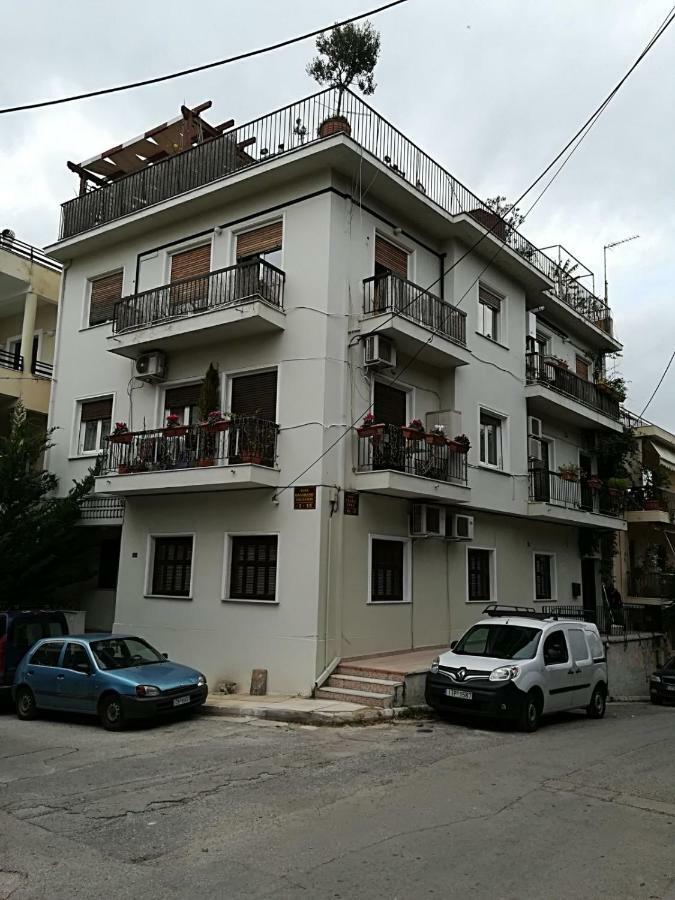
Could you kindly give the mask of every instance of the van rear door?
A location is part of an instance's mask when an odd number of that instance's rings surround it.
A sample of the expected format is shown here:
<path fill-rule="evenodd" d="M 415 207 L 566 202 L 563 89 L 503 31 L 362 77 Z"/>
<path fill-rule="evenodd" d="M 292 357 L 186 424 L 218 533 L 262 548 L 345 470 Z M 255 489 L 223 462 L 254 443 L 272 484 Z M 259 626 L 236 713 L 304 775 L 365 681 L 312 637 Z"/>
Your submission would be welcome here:
<path fill-rule="evenodd" d="M 45 637 L 58 637 L 68 633 L 67 623 L 63 614 L 59 612 L 27 612 L 9 616 L 9 624 L 5 649 L 5 684 L 12 685 L 16 669 L 24 656 L 37 641 Z"/>

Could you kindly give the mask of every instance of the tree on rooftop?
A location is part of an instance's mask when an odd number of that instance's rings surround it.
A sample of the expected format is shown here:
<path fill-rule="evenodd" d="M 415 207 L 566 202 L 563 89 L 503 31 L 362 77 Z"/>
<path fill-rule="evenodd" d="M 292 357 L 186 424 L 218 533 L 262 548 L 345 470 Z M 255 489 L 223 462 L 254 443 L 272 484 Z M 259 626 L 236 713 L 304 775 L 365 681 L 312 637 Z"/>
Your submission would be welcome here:
<path fill-rule="evenodd" d="M 338 89 L 338 102 L 336 115 L 340 115 L 343 93 L 354 83 L 365 96 L 372 95 L 376 86 L 373 73 L 380 51 L 380 35 L 367 20 L 362 26 L 351 23 L 335 28 L 327 34 L 317 36 L 316 47 L 320 55 L 314 58 L 307 66 L 307 73 L 321 84 Z"/>
<path fill-rule="evenodd" d="M 12 416 L 10 434 L 0 438 L 0 571 L 2 575 L 1 607 L 58 606 L 57 593 L 59 589 L 89 577 L 89 545 L 82 529 L 77 527 L 82 502 L 93 488 L 94 476 L 92 470 L 81 482 L 76 482 L 65 497 L 53 496 L 58 484 L 58 477 L 41 467 L 44 454 L 52 445 L 51 436 L 54 430 L 45 431 L 30 421 L 22 404 L 18 402 Z"/>

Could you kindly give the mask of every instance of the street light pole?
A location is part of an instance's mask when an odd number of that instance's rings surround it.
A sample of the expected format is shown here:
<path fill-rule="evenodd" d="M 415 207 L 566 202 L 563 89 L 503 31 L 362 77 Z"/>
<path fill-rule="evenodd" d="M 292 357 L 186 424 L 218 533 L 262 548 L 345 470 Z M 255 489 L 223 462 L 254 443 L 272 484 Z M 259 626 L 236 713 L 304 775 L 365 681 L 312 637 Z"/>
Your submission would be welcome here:
<path fill-rule="evenodd" d="M 604 281 L 604 299 L 605 305 L 608 305 L 608 290 L 607 267 L 607 250 L 615 247 L 621 244 L 632 241 L 640 237 L 641 236 L 637 234 L 632 236 L 613 242 L 603 246 L 603 259 Z"/>

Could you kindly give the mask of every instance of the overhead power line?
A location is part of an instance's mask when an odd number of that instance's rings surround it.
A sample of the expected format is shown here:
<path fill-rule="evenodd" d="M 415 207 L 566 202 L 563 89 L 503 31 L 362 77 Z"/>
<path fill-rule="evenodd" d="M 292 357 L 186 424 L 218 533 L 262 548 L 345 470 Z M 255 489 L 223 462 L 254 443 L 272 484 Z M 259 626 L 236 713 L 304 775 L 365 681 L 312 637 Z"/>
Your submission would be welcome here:
<path fill-rule="evenodd" d="M 675 6 L 673 6 L 635 61 L 611 91 L 562 149 L 521 195 L 512 203 L 508 211 L 512 211 L 552 169 L 571 147 L 571 151 L 549 180 L 527 211 L 526 217 L 538 203 L 609 104 L 633 72 L 675 19 Z M 305 475 L 347 436 L 363 416 L 372 409 L 374 403 L 370 403 L 338 437 L 308 466 L 277 493 L 279 494 L 288 489 Z M 431 289 L 482 243 L 500 224 L 497 220 L 490 228 L 430 285 L 427 289 L 419 292 L 418 296 Z M 390 385 L 395 384 L 441 330 L 452 313 L 452 309 L 431 333 L 427 341 L 421 345 L 403 368 L 394 378 L 389 380 Z M 502 244 L 467 289 L 453 309 L 457 308 L 494 261 L 507 245 L 506 241 L 502 239 Z M 415 299 L 411 301 L 370 332 L 372 334 L 401 314 Z M 664 378 L 675 356 L 675 351 L 648 405 L 648 406 Z"/>
<path fill-rule="evenodd" d="M 47 107 L 120 92 L 163 82 L 226 65 L 277 50 L 308 39 L 343 26 L 380 13 L 406 2 L 408 0 L 392 0 L 387 3 L 336 23 L 260 48 L 242 53 L 220 60 L 200 65 L 163 75 L 134 82 L 53 99 L 38 101 L 16 106 L 0 109 L 0 115 Z"/>
<path fill-rule="evenodd" d="M 668 372 L 672 363 L 675 358 L 675 351 L 673 351 L 669 361 L 654 390 L 649 399 L 640 413 L 640 417 L 642 417 L 650 405 L 652 401 L 656 395 Z"/>

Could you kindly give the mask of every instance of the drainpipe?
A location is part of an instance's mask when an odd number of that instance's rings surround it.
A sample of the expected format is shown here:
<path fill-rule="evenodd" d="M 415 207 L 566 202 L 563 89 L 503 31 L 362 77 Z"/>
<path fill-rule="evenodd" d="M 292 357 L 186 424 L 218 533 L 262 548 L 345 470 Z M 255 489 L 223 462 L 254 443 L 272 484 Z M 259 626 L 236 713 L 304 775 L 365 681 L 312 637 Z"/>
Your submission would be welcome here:
<path fill-rule="evenodd" d="M 72 264 L 72 260 L 63 263 L 57 308 L 57 312 L 56 331 L 54 345 L 53 366 L 53 370 L 48 409 L 48 428 L 53 428 L 55 393 L 55 387 L 58 383 L 59 359 L 61 344 L 61 324 L 64 305 L 64 300 L 67 272 Z M 49 459 L 52 449 L 48 449 L 45 455 L 45 469 L 49 470 Z M 65 439 L 70 440 L 70 436 L 68 434 Z"/>
<path fill-rule="evenodd" d="M 445 265 L 447 254 L 448 253 L 444 252 L 439 256 L 440 272 L 440 286 L 439 295 L 441 299 L 445 299 L 445 292 L 444 283 L 445 279 L 444 275 L 446 266 Z"/>

